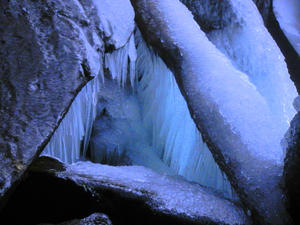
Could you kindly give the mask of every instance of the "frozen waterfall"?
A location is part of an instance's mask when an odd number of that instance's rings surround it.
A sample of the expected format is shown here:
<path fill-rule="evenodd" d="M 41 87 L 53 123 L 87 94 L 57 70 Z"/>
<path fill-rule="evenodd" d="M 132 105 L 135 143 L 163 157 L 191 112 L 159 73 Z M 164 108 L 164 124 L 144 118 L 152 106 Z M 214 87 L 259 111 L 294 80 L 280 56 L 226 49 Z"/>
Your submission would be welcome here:
<path fill-rule="evenodd" d="M 186 103 L 180 92 L 176 82 L 172 73 L 158 55 L 154 54 L 153 50 L 147 47 L 138 31 L 136 36 L 138 53 L 137 66 L 137 76 L 141 78 L 138 89 L 138 94 L 142 107 L 143 123 L 149 135 L 152 147 L 167 165 L 179 175 L 183 176 L 189 180 L 197 182 L 203 185 L 215 188 L 228 196 L 232 197 L 232 190 L 228 181 L 215 162 L 207 146 L 203 141 L 201 136 L 192 119 Z"/>
<path fill-rule="evenodd" d="M 130 28 L 117 25 L 123 21 L 111 22 L 111 13 L 115 13 L 117 8 L 108 13 L 100 13 L 102 5 L 97 3 L 96 7 L 102 20 L 106 21 L 101 29 L 111 38 L 110 42 L 116 49 L 105 53 L 99 74 L 83 88 L 74 101 L 65 117 L 51 139 L 43 154 L 57 157 L 66 162 L 72 163 L 86 157 L 88 146 L 90 146 L 89 156 L 95 162 L 117 165 L 131 164 L 145 166 L 164 174 L 177 175 L 205 186 L 211 187 L 231 198 L 235 196 L 226 176 L 219 168 L 191 117 L 187 104 L 180 91 L 172 73 L 161 58 L 144 42 L 139 31 L 131 34 L 134 24 L 130 23 Z M 224 140 L 231 142 L 230 137 L 222 128 L 226 125 L 234 135 L 239 133 L 241 140 L 251 151 L 244 153 L 239 152 L 241 147 L 234 143 L 236 150 L 226 149 L 230 153 L 234 153 L 246 162 L 252 157 L 265 159 L 280 165 L 283 156 L 279 143 L 295 112 L 292 106 L 296 91 L 289 77 L 284 59 L 278 47 L 267 31 L 255 6 L 251 1 L 237 0 L 230 2 L 230 6 L 222 18 L 225 25 L 222 29 L 211 30 L 205 34 L 199 31 L 199 27 L 194 25 L 176 26 L 182 22 L 173 18 L 177 15 L 168 15 L 177 22 L 168 28 L 175 34 L 180 28 L 186 32 L 175 41 L 184 46 L 187 37 L 193 37 L 192 44 L 181 48 L 181 54 L 190 60 L 184 62 L 186 67 L 195 66 L 198 71 L 187 70 L 198 75 L 195 79 L 203 93 L 201 104 L 208 119 L 205 126 L 213 133 L 217 145 L 222 147 Z M 182 11 L 178 17 L 192 19 L 190 13 L 182 10 L 178 5 L 178 12 Z M 110 27 L 117 28 L 126 35 L 122 36 L 110 34 Z M 215 111 L 222 115 L 223 123 L 214 115 Z M 90 59 L 93 65 L 101 62 Z M 194 55 L 194 49 L 203 54 Z M 226 138 L 219 138 L 220 131 Z M 167 0 L 162 6 L 168 8 Z M 127 14 L 121 14 L 125 21 Z M 213 124 L 216 120 L 220 124 Z M 104 4 L 110 4 L 107 0 Z"/>

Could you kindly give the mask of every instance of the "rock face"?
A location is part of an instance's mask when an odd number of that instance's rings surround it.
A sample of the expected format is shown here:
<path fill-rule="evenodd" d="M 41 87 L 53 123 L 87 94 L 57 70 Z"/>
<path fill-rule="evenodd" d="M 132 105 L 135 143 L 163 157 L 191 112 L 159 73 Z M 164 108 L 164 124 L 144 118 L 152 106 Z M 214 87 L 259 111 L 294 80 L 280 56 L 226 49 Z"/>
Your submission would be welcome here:
<path fill-rule="evenodd" d="M 66 165 L 54 159 L 47 157 L 42 157 L 34 163 L 29 172 L 28 180 L 23 183 L 17 191 L 22 189 L 8 205 L 0 217 L 15 224 L 21 222 L 30 224 L 51 222 L 58 223 L 74 216 L 81 218 L 92 212 L 102 212 L 109 216 L 113 224 L 149 225 L 154 224 L 187 224 L 194 225 L 198 224 L 225 225 L 251 224 L 241 208 L 237 205 L 209 189 L 194 183 L 190 183 L 182 179 L 158 174 L 149 169 L 139 166 L 125 166 L 115 167 L 87 162 L 80 162 L 70 165 Z M 25 209 L 28 201 L 32 203 L 30 209 Z M 15 218 L 16 213 L 21 217 Z M 68 196 L 73 199 L 68 200 Z"/>
<path fill-rule="evenodd" d="M 40 152 L 66 112 L 72 101 L 79 91 L 98 71 L 93 70 L 91 61 L 88 57 L 88 45 L 92 45 L 101 52 L 101 46 L 96 46 L 89 37 L 97 35 L 97 31 L 87 15 L 92 16 L 92 13 L 86 14 L 79 2 L 70 0 L 64 1 L 49 0 L 45 1 L 31 1 L 27 0 L 15 1 L 4 1 L 0 2 L 0 82 L 0 118 L 1 122 L 0 133 L 0 202 L 4 203 L 3 199 L 11 185 L 15 184 L 31 162 Z M 86 40 L 80 36 L 81 30 L 85 30 Z M 90 39 L 90 43 L 86 39 Z"/>
<path fill-rule="evenodd" d="M 0 30 L 0 118 L 2 122 L 0 129 L 0 205 L 4 204 L 10 187 L 15 185 L 33 159 L 41 152 L 67 112 L 73 100 L 84 85 L 95 76 L 104 74 L 102 64 L 106 61 L 117 57 L 122 48 L 128 51 L 130 60 L 134 61 L 135 56 L 133 40 L 133 32 L 135 27 L 134 18 L 134 12 L 129 0 L 125 1 L 121 0 L 106 1 L 99 5 L 98 1 L 78 0 L 57 1 L 49 0 L 40 2 L 27 0 L 15 1 L 3 0 L 0 4 L 1 21 Z M 127 71 L 127 60 L 121 58 L 126 66 L 117 64 L 120 68 Z M 133 65 L 131 61 L 130 68 L 131 74 L 134 74 Z M 116 11 L 123 11 L 117 15 Z M 89 96 L 83 95 L 87 100 Z"/>
<path fill-rule="evenodd" d="M 300 206 L 300 113 L 298 112 L 291 123 L 291 126 L 286 135 L 285 140 L 288 146 L 285 160 L 284 175 L 285 187 L 288 200 L 288 208 L 294 220 L 295 224 L 300 224 L 300 216 L 298 210 Z"/>
<path fill-rule="evenodd" d="M 276 138 L 276 129 L 272 128 L 273 121 L 269 120 L 268 109 L 264 108 L 264 103 L 253 89 L 244 82 L 243 75 L 236 71 L 228 61 L 223 59 L 224 55 L 220 54 L 195 24 L 189 11 L 177 1 L 164 0 L 146 1 L 131 1 L 134 6 L 136 14 L 136 21 L 147 43 L 155 48 L 168 66 L 173 71 L 181 91 L 186 100 L 193 118 L 218 163 L 227 176 L 242 200 L 249 209 L 255 224 L 290 224 L 289 217 L 286 212 L 282 197 L 283 193 L 280 187 L 280 180 L 283 168 L 281 149 L 279 142 L 279 134 Z M 240 124 L 245 124 L 245 120 L 252 125 L 243 128 L 238 125 L 238 119 L 244 120 Z M 229 89 L 233 87 L 242 87 L 241 92 L 235 94 Z M 259 124 L 260 128 L 252 130 L 242 130 L 249 127 Z M 245 109 L 251 106 L 248 110 L 244 110 L 236 116 L 232 115 L 240 109 Z M 234 106 L 238 101 L 239 105 L 235 110 L 229 105 Z M 274 133 L 265 138 L 260 139 L 269 132 Z M 253 146 L 250 139 L 254 137 L 250 133 L 255 135 Z M 226 115 L 230 109 L 233 111 Z M 235 95 L 238 99 L 234 100 Z M 272 136 L 273 140 L 268 139 Z M 228 121 L 231 121 L 229 126 Z"/>

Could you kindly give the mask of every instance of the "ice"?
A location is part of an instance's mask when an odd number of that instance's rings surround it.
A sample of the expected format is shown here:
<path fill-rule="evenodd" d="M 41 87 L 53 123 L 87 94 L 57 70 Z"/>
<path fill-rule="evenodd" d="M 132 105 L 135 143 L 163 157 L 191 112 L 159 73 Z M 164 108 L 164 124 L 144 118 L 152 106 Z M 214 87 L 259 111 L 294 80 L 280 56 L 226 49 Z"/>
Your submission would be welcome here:
<path fill-rule="evenodd" d="M 289 123 L 295 114 L 292 104 L 294 99 L 297 95 L 296 89 L 290 78 L 284 58 L 275 42 L 264 26 L 262 19 L 254 3 L 250 0 L 241 0 L 227 1 L 221 3 L 229 5 L 223 13 L 223 20 L 226 21 L 226 26 L 222 29 L 217 29 L 207 33 L 209 40 L 213 42 L 219 50 L 221 50 L 231 61 L 236 68 L 243 72 L 248 76 L 251 83 L 253 83 L 260 94 L 267 102 L 272 114 L 278 125 L 278 130 L 280 127 L 282 137 L 289 127 Z M 210 5 L 212 15 L 218 14 L 217 9 Z"/>
<path fill-rule="evenodd" d="M 142 39 L 138 30 L 136 37 L 138 54 L 137 67 L 138 77 L 141 77 L 138 87 L 138 94 L 142 107 L 142 114 L 144 126 L 145 126 L 154 150 L 160 155 L 164 162 L 178 174 L 190 180 L 206 186 L 212 187 L 225 194 L 229 197 L 233 197 L 231 187 L 225 175 L 223 174 L 214 160 L 207 146 L 203 141 L 201 135 L 196 127 L 194 122 L 191 117 L 186 103 L 180 92 L 176 82 L 172 73 L 158 55 L 154 54 L 153 50 L 148 48 Z"/>
<path fill-rule="evenodd" d="M 93 0 L 97 10 L 100 21 L 100 29 L 104 31 L 105 36 L 109 39 L 105 41 L 112 45 L 117 49 L 121 48 L 128 42 L 129 38 L 133 32 L 135 26 L 134 21 L 134 11 L 129 0 Z"/>
<path fill-rule="evenodd" d="M 135 8 L 137 22 L 148 42 L 153 45 L 174 73 L 177 82 L 189 107 L 192 117 L 203 136 L 218 163 L 226 174 L 238 192 L 241 199 L 251 211 L 257 221 L 262 224 L 285 224 L 289 219 L 282 200 L 283 192 L 279 187 L 282 175 L 284 152 L 280 144 L 282 137 L 282 126 L 285 119 L 285 110 L 280 108 L 281 112 L 273 111 L 270 102 L 252 82 L 246 74 L 239 70 L 237 66 L 211 42 L 207 38 L 205 34 L 194 20 L 190 11 L 178 1 L 170 0 L 158 0 L 148 1 L 138 0 L 132 2 Z M 286 102 L 280 101 L 283 107 Z M 278 119 L 278 115 L 283 116 Z M 246 19 L 254 19 L 250 17 Z"/>
<path fill-rule="evenodd" d="M 136 50 L 134 40 L 134 35 L 131 35 L 128 43 L 123 47 L 114 51 L 111 53 L 106 53 L 105 56 L 105 67 L 110 71 L 112 78 L 113 79 L 117 80 L 119 84 L 123 87 L 124 87 L 127 81 L 128 80 L 129 80 L 132 87 L 134 87 L 135 81 L 135 70 Z M 129 69 L 128 67 L 129 64 Z M 129 70 L 129 75 L 128 73 Z"/>
<path fill-rule="evenodd" d="M 105 80 L 105 85 L 100 88 L 99 96 L 100 102 L 98 109 L 98 117 L 94 124 L 93 133 L 91 140 L 91 159 L 95 162 L 113 165 L 127 164 L 142 165 L 149 167 L 158 172 L 165 174 L 176 174 L 166 166 L 162 161 L 151 146 L 150 141 L 145 128 L 143 125 L 141 115 L 140 104 L 132 88 L 128 88 L 120 87 L 119 83 L 116 81 Z"/>
<path fill-rule="evenodd" d="M 300 5 L 300 1 L 298 0 L 274 0 L 273 3 L 273 10 L 281 28 L 292 45 L 297 52 L 299 57 L 300 55 Z"/>
<path fill-rule="evenodd" d="M 172 39 L 168 41 L 175 43 L 183 57 L 182 67 L 184 71 L 182 75 L 184 89 L 192 107 L 198 108 L 194 113 L 203 115 L 201 119 L 207 121 L 203 124 L 214 138 L 214 143 L 221 146 L 225 144 L 221 134 L 224 130 L 220 126 L 228 126 L 232 132 L 239 135 L 243 143 L 250 149 L 249 153 L 255 157 L 262 158 L 281 163 L 283 158 L 283 154 L 279 142 L 281 138 L 277 126 L 277 121 L 273 119 L 273 113 L 270 109 L 266 101 L 251 82 L 246 74 L 239 71 L 233 66 L 229 59 L 216 48 L 199 28 L 190 12 L 183 5 L 168 1 L 154 1 L 158 9 L 161 12 L 163 21 L 168 21 L 167 26 L 167 31 Z M 216 112 L 223 118 L 224 124 L 217 122 Z M 226 139 L 230 140 L 230 135 L 228 134 Z M 233 151 L 238 151 L 238 148 Z"/>
<path fill-rule="evenodd" d="M 233 203 L 219 196 L 212 191 L 197 184 L 191 183 L 180 179 L 158 174 L 147 168 L 139 166 L 125 166 L 115 167 L 104 165 L 95 164 L 88 162 L 80 162 L 67 166 L 66 171 L 57 175 L 68 179 L 73 179 L 78 183 L 82 179 L 92 180 L 112 190 L 116 189 L 119 192 L 125 190 L 125 193 L 133 193 L 139 196 L 145 196 L 145 191 L 147 194 L 147 203 L 151 208 L 160 212 L 164 212 L 187 217 L 197 221 L 198 219 L 207 218 L 215 223 L 234 224 L 249 224 L 248 220 L 245 216 L 242 210 Z"/>

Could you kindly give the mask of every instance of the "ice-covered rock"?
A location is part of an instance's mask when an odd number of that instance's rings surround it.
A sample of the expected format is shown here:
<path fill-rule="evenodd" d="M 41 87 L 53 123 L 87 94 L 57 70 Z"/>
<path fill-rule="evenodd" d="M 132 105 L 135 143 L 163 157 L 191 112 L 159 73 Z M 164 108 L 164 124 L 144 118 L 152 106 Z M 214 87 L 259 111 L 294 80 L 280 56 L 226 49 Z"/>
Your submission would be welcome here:
<path fill-rule="evenodd" d="M 237 0 L 231 1 L 227 0 L 216 3 L 213 1 L 192 1 L 187 0 L 183 1 L 192 12 L 195 19 L 202 28 L 205 27 L 206 18 L 214 18 L 217 14 L 221 20 L 213 24 L 222 24 L 224 25 L 206 32 L 209 39 L 215 46 L 229 58 L 235 67 L 246 74 L 262 96 L 266 100 L 273 115 L 278 123 L 277 127 L 282 131 L 282 138 L 288 127 L 295 113 L 292 103 L 297 94 L 296 89 L 290 77 L 284 58 L 279 48 L 267 30 L 255 5 L 251 0 Z M 204 12 L 201 8 L 207 9 Z"/>
<path fill-rule="evenodd" d="M 200 185 L 169 176 L 158 174 L 149 169 L 139 166 L 123 166 L 115 167 L 87 162 L 78 162 L 71 165 L 62 164 L 51 159 L 42 157 L 34 165 L 32 169 L 32 177 L 42 177 L 49 181 L 53 185 L 61 186 L 67 189 L 69 184 L 70 193 L 76 189 L 79 196 L 80 195 L 78 190 L 85 191 L 84 195 L 90 195 L 103 211 L 102 212 L 108 215 L 113 222 L 115 220 L 121 222 L 115 224 L 177 224 L 217 224 L 230 224 L 228 225 L 251 224 L 241 208 L 234 203 L 221 197 L 210 189 L 205 188 Z"/>
<path fill-rule="evenodd" d="M 273 0 L 273 7 L 274 13 L 279 23 L 281 28 L 287 37 L 290 42 L 297 52 L 298 53 L 298 57 L 300 57 L 300 23 L 299 25 L 300 17 L 300 4 L 299 0 Z"/>
<path fill-rule="evenodd" d="M 289 224 L 289 218 L 286 212 L 282 198 L 283 193 L 279 186 L 283 167 L 283 159 L 284 153 L 280 145 L 282 131 L 277 129 L 277 122 L 273 115 L 269 103 L 251 82 L 246 74 L 239 71 L 224 54 L 219 51 L 207 38 L 196 23 L 187 8 L 178 1 L 164 0 L 144 1 L 131 1 L 135 8 L 136 16 L 136 21 L 146 41 L 156 49 L 171 70 L 173 71 L 181 91 L 186 100 L 193 118 L 218 163 L 227 176 L 252 215 L 255 222 L 261 224 Z"/>

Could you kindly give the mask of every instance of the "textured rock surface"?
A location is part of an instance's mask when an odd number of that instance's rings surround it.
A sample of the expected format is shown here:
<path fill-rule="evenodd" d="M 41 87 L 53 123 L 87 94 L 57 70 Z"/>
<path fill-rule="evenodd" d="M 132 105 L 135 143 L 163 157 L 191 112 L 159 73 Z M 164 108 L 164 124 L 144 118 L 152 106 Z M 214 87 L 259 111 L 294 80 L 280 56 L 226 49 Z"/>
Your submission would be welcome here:
<path fill-rule="evenodd" d="M 209 65 L 210 57 L 214 59 L 215 65 L 219 55 L 213 48 L 204 48 L 210 45 L 197 30 L 188 12 L 175 1 L 140 1 L 131 1 L 136 11 L 136 21 L 146 41 L 156 49 L 169 67 L 173 71 L 179 86 L 186 100 L 194 120 L 218 163 L 245 204 L 250 210 L 256 224 L 289 224 L 289 218 L 282 200 L 283 195 L 280 185 L 280 179 L 283 167 L 281 159 L 270 158 L 274 154 L 267 151 L 280 152 L 280 146 L 273 141 L 267 143 L 271 139 L 265 138 L 262 145 L 258 145 L 260 135 L 255 138 L 254 147 L 244 142 L 241 136 L 248 135 L 252 132 L 235 131 L 230 128 L 236 122 L 226 116 L 223 110 L 218 108 L 230 104 L 228 98 L 224 99 L 225 94 L 231 90 L 224 90 L 233 84 L 223 84 L 230 74 L 234 74 L 233 70 L 225 72 L 226 76 L 222 78 L 223 85 L 210 91 L 219 82 L 216 77 L 223 73 L 204 69 Z M 261 116 L 268 111 L 263 110 L 252 114 L 248 114 L 251 110 L 243 111 L 244 118 L 248 121 Z M 212 95 L 222 90 L 223 103 L 208 103 L 213 99 Z M 265 119 L 257 123 L 253 122 L 251 126 L 260 124 L 265 131 L 261 133 L 262 136 L 270 131 Z M 247 106 L 257 103 L 242 100 L 245 96 L 241 97 L 247 92 L 244 88 L 236 102 L 246 102 Z M 257 134 L 262 131 L 260 127 L 254 132 Z M 177 12 L 175 17 L 169 12 Z M 193 30 L 193 35 L 189 34 L 189 29 Z M 226 120 L 231 120 L 231 125 L 227 124 Z M 208 90 L 208 96 L 204 97 L 207 93 L 202 90 Z M 192 37 L 185 41 L 187 36 Z M 205 60 L 205 65 L 200 64 Z M 214 121 L 209 126 L 208 122 Z M 237 78 L 231 82 L 237 82 Z M 226 70 L 231 67 L 227 65 Z M 207 78 L 207 74 L 212 75 Z M 213 68 L 217 70 L 218 66 Z M 218 130 L 217 134 L 213 132 Z"/>
<path fill-rule="evenodd" d="M 291 123 L 291 126 L 287 133 L 285 137 L 286 144 L 288 145 L 285 161 L 284 173 L 284 177 L 286 192 L 288 200 L 288 208 L 294 220 L 295 224 L 300 224 L 299 206 L 300 208 L 300 113 L 298 112 Z"/>
<path fill-rule="evenodd" d="M 75 1 L 58 1 L 54 0 L 44 1 L 10 1 L 2 0 L 0 4 L 0 83 L 0 118 L 1 122 L 0 133 L 0 199 L 24 172 L 33 159 L 42 149 L 55 129 L 79 90 L 94 76 L 97 71 L 90 71 L 91 63 L 88 59 L 86 41 L 80 38 L 80 29 L 86 30 L 86 36 L 92 36 L 95 30 L 88 18 L 82 10 L 82 6 Z"/>
<path fill-rule="evenodd" d="M 110 220 L 105 214 L 99 213 L 95 213 L 85 218 L 81 219 L 77 219 L 60 223 L 57 225 L 112 225 L 111 221 Z M 39 224 L 42 225 L 53 225 L 51 224 Z"/>
<path fill-rule="evenodd" d="M 74 216 L 77 212 L 85 213 L 86 210 L 102 212 L 109 216 L 113 224 L 211 224 L 250 224 L 242 209 L 230 201 L 223 198 L 209 189 L 193 183 L 190 183 L 181 179 L 158 174 L 149 169 L 138 166 L 127 166 L 115 167 L 87 162 L 80 162 L 70 165 L 65 165 L 54 159 L 46 157 L 42 157 L 31 167 L 29 178 L 36 180 L 29 183 L 37 185 L 28 189 L 29 193 L 21 195 L 32 200 L 33 206 L 37 205 L 41 209 L 41 214 L 52 214 L 52 220 L 60 215 L 68 216 L 71 205 L 76 205 L 81 204 L 82 209 L 78 211 L 74 207 L 73 211 Z M 26 200 L 16 198 L 17 202 L 11 203 L 12 211 L 5 211 L 3 216 L 9 221 L 15 219 L 16 205 L 21 205 L 20 208 L 25 215 L 30 218 L 28 214 L 23 211 L 22 205 L 26 204 Z M 66 202 L 64 198 L 59 198 L 64 191 L 74 199 L 70 202 Z M 56 198 L 57 209 L 47 210 L 51 201 Z M 31 192 L 40 197 L 34 198 L 30 197 Z M 39 193 L 44 193 L 52 197 L 46 201 L 47 197 Z M 83 203 L 80 200 L 82 195 L 85 195 Z M 65 210 L 60 211 L 61 204 Z M 36 208 L 30 208 L 30 213 Z M 47 222 L 44 216 L 43 221 Z M 38 191 L 43 187 L 43 191 Z M 28 221 L 23 218 L 23 221 Z"/>
<path fill-rule="evenodd" d="M 111 4 L 101 5 L 100 9 L 95 6 L 92 1 L 84 0 L 58 0 L 34 1 L 26 0 L 16 1 L 2 0 L 0 4 L 0 116 L 1 123 L 0 130 L 0 208 L 5 202 L 9 190 L 23 174 L 30 163 L 41 151 L 66 113 L 69 107 L 77 94 L 86 83 L 99 73 L 100 65 L 104 60 L 104 52 L 108 52 L 121 47 L 129 40 L 134 28 L 134 21 L 126 29 L 126 24 L 119 28 L 117 24 L 120 20 L 117 15 L 108 17 L 105 13 L 101 21 L 98 16 L 104 11 L 112 11 Z M 129 20 L 134 14 L 129 1 L 122 1 L 131 13 Z M 118 4 L 118 0 L 114 0 L 114 6 Z"/>

